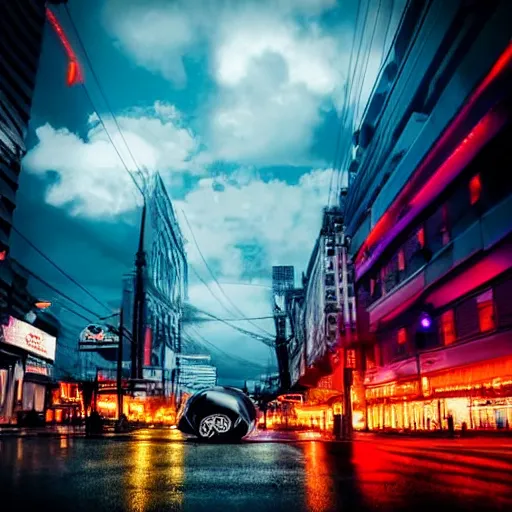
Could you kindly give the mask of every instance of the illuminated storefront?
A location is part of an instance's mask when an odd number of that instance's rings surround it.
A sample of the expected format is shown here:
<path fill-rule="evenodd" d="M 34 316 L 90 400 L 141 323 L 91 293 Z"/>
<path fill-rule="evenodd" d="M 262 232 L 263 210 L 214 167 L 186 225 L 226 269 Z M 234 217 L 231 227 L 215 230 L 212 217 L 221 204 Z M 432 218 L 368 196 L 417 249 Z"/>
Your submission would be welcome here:
<path fill-rule="evenodd" d="M 126 394 L 123 399 L 123 415 L 124 413 L 130 422 L 165 425 L 173 425 L 176 421 L 176 414 L 173 400 L 160 397 L 133 397 Z M 117 394 L 99 394 L 96 403 L 96 408 L 99 414 L 104 418 L 110 420 L 116 420 L 118 416 L 117 409 Z"/>
<path fill-rule="evenodd" d="M 34 411 L 43 415 L 47 404 L 47 390 L 50 384 L 56 348 L 56 337 L 28 323 L 10 316 L 7 323 L 1 327 L 0 335 L 0 423 L 11 423 L 23 420 L 26 413 Z"/>
<path fill-rule="evenodd" d="M 448 417 L 453 417 L 455 429 L 508 429 L 512 424 L 512 355 L 511 357 L 481 362 L 472 365 L 424 374 L 418 379 L 401 382 L 392 382 L 377 386 L 369 386 L 366 390 L 368 428 L 373 429 L 424 430 L 448 429 Z"/>
<path fill-rule="evenodd" d="M 74 382 L 59 382 L 56 387 L 52 390 L 51 404 L 46 413 L 46 423 L 74 423 L 79 422 L 85 417 L 84 410 L 83 394 L 78 383 Z"/>

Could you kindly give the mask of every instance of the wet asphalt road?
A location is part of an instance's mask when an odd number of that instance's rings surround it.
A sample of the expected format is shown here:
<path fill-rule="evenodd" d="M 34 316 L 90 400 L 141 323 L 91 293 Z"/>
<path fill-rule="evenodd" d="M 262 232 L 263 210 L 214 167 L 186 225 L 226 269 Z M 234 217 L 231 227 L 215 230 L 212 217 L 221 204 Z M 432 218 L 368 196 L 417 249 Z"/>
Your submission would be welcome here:
<path fill-rule="evenodd" d="M 207 445 L 182 440 L 178 431 L 140 431 L 134 439 L 37 438 L 0 438 L 0 511 L 34 510 L 69 511 L 207 511 L 339 511 L 464 510 L 509 510 L 512 505 L 512 440 L 489 439 L 443 440 L 388 438 L 366 435 L 350 443 L 332 443 L 316 440 L 289 442 L 256 442 L 226 445 Z"/>

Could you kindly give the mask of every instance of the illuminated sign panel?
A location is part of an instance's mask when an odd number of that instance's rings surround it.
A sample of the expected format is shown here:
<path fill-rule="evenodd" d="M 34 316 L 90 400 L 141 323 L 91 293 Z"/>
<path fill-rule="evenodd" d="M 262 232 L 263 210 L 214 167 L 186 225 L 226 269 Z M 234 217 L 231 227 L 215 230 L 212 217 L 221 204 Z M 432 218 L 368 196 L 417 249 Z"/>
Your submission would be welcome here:
<path fill-rule="evenodd" d="M 119 345 L 119 332 L 115 327 L 105 324 L 89 324 L 81 333 L 79 339 L 79 347 L 81 351 L 96 351 L 100 349 L 117 348 Z"/>
<path fill-rule="evenodd" d="M 41 330 L 27 323 L 9 316 L 9 322 L 7 326 L 3 326 L 3 342 L 23 349 L 37 356 L 53 361 L 55 360 L 56 342 L 56 338 Z"/>

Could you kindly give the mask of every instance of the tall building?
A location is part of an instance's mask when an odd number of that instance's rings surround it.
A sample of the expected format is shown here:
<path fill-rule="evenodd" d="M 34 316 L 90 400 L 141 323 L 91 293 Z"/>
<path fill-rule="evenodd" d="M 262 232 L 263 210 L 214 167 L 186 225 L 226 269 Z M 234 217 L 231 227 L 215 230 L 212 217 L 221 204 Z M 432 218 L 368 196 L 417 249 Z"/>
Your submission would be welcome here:
<path fill-rule="evenodd" d="M 493 2 L 437 1 L 410 2 L 356 137 L 345 215 L 354 260 L 358 310 L 358 368 L 364 376 L 368 428 L 373 429 L 445 429 L 453 419 L 456 428 L 504 428 L 512 424 L 512 183 L 508 170 L 511 166 L 512 36 L 512 3 L 506 0 Z"/>
<path fill-rule="evenodd" d="M 180 363 L 179 386 L 179 390 L 180 394 L 186 393 L 192 394 L 200 390 L 216 386 L 217 382 L 217 368 L 210 363 L 211 359 L 210 355 L 186 355 L 182 354 L 177 357 Z"/>
<path fill-rule="evenodd" d="M 181 352 L 181 334 L 184 303 L 186 299 L 188 278 L 186 257 L 183 237 L 176 218 L 171 199 L 159 174 L 155 173 L 148 179 L 147 202 L 147 210 L 144 241 L 144 247 L 146 255 L 145 287 L 144 340 L 139 355 L 143 378 L 155 382 L 155 393 L 167 396 L 175 392 L 178 380 L 179 362 L 175 355 Z M 134 276 L 126 276 L 124 280 L 124 295 L 123 302 L 125 326 L 131 331 L 133 314 L 134 284 Z M 128 341 L 124 344 L 127 361 L 130 356 L 130 345 Z"/>
<path fill-rule="evenodd" d="M 42 0 L 0 0 L 0 308 L 2 315 L 0 346 L 0 423 L 16 421 L 25 411 L 33 409 L 41 414 L 45 407 L 46 387 L 52 374 L 52 366 L 55 356 L 55 346 L 59 325 L 50 315 L 37 315 L 32 310 L 34 300 L 26 287 L 26 277 L 16 263 L 8 258 L 10 236 L 22 159 L 26 151 L 25 142 L 44 32 L 46 2 Z M 48 3 L 64 3 L 56 0 Z"/>
<path fill-rule="evenodd" d="M 24 140 L 27 132 L 42 43 L 45 24 L 45 12 L 46 2 L 42 0 L 0 0 L 0 251 L 8 249 L 13 213 L 16 206 L 16 195 L 22 158 L 26 151 Z M 61 0 L 48 3 L 63 3 Z"/>
<path fill-rule="evenodd" d="M 316 414 L 325 418 L 321 428 L 333 428 L 333 403 L 340 414 L 347 414 L 348 423 L 352 412 L 351 396 L 344 392 L 348 381 L 352 376 L 353 361 L 351 344 L 355 341 L 356 314 L 352 265 L 347 253 L 342 212 L 339 208 L 329 208 L 324 210 L 322 226 L 309 261 L 307 270 L 302 280 L 303 289 L 290 289 L 285 293 L 284 302 L 285 317 L 288 325 L 286 343 L 291 390 L 304 392 L 306 403 L 302 418 L 305 423 L 316 422 Z"/>
<path fill-rule="evenodd" d="M 290 386 L 290 376 L 287 349 L 286 315 L 284 303 L 286 292 L 293 288 L 294 284 L 294 266 L 274 266 L 272 270 L 272 286 L 274 305 L 274 318 L 276 333 L 275 349 L 280 377 L 281 388 L 286 391 Z"/>

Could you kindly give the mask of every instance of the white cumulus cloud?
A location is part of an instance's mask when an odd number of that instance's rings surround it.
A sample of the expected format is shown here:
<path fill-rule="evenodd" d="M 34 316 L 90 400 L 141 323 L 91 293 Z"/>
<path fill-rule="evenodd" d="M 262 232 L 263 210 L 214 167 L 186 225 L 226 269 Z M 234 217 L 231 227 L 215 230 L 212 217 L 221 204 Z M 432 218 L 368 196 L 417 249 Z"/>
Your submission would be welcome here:
<path fill-rule="evenodd" d="M 120 214 L 132 210 L 137 204 L 137 191 L 123 164 L 122 159 L 130 171 L 144 167 L 151 171 L 160 171 L 164 176 L 182 173 L 204 173 L 204 155 L 198 156 L 198 141 L 192 132 L 181 125 L 179 112 L 171 105 L 158 102 L 151 109 L 135 109 L 116 118 L 122 131 L 122 137 L 112 119 L 105 117 L 104 122 L 122 158 L 117 153 L 95 115 L 89 118 L 87 135 L 82 138 L 66 129 L 56 129 L 48 124 L 35 129 L 39 143 L 29 151 L 23 163 L 29 172 L 43 176 L 55 176 L 47 190 L 46 200 L 50 205 L 67 207 L 72 214 L 95 218 L 117 218 Z"/>
<path fill-rule="evenodd" d="M 244 179 L 239 183 L 227 182 L 221 187 L 215 187 L 214 179 L 206 178 L 201 180 L 198 187 L 188 193 L 184 200 L 174 202 L 185 234 L 189 242 L 187 249 L 189 261 L 195 267 L 201 267 L 202 261 L 182 213 L 186 215 L 203 255 L 217 274 L 224 278 L 241 279 L 268 278 L 273 265 L 289 264 L 304 269 L 320 225 L 322 209 L 327 200 L 331 171 L 327 169 L 312 171 L 302 176 L 296 185 L 292 185 L 280 180 L 266 182 L 258 178 L 248 181 Z"/>

